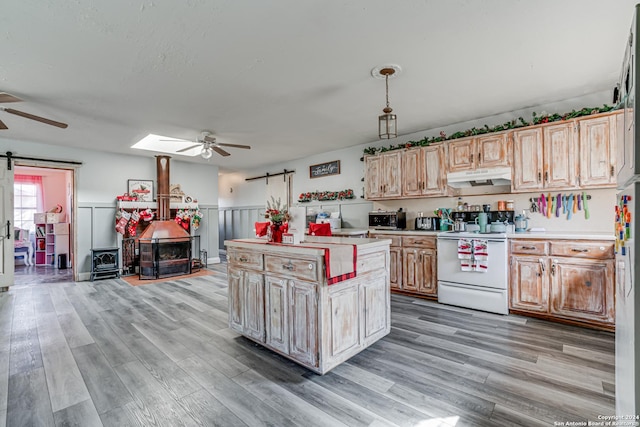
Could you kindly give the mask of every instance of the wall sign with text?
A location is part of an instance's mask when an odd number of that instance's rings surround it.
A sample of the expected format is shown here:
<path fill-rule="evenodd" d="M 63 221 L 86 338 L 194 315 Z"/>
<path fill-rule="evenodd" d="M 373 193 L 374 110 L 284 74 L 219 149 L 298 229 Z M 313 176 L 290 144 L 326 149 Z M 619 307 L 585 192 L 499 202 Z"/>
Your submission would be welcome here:
<path fill-rule="evenodd" d="M 338 160 L 329 162 L 310 166 L 310 178 L 316 178 L 325 176 L 334 175 L 340 174 L 340 162 L 341 161 Z"/>

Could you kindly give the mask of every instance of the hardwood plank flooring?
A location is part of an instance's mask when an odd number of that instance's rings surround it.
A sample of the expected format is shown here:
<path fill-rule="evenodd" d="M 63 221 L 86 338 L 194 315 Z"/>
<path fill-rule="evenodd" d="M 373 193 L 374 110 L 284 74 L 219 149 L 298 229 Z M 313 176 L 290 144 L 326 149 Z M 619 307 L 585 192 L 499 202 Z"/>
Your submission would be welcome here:
<path fill-rule="evenodd" d="M 211 426 L 513 426 L 547 426 L 562 422 L 597 421 L 598 415 L 615 415 L 614 334 L 518 316 L 499 316 L 397 295 L 391 297 L 392 327 L 390 335 L 321 377 L 228 329 L 226 271 L 225 264 L 210 266 L 211 275 L 132 287 L 120 278 L 76 283 L 65 280 L 40 280 L 22 273 L 11 290 L 0 295 L 0 320 L 4 327 L 0 332 L 0 426 Z"/>

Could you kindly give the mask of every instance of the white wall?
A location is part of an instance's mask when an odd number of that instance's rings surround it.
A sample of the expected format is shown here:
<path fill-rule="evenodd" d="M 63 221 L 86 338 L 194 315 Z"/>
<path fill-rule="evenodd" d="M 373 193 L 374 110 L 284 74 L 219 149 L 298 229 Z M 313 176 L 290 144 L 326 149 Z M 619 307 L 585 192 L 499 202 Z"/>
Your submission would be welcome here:
<path fill-rule="evenodd" d="M 89 255 L 92 247 L 116 246 L 115 222 L 116 196 L 127 192 L 127 179 L 145 179 L 156 180 L 155 158 L 152 154 L 137 156 L 121 155 L 76 148 L 55 146 L 45 144 L 11 140 L 0 138 L 0 152 L 11 151 L 14 156 L 21 156 L 82 162 L 82 166 L 78 167 L 76 187 L 77 207 L 77 248 L 74 268 L 81 273 L 81 278 L 86 278 L 90 269 Z M 197 199 L 206 221 L 215 221 L 214 225 L 203 223 L 197 234 L 201 235 L 201 247 L 208 250 L 209 259 L 215 261 L 218 257 L 218 166 L 182 162 L 174 157 L 171 162 L 171 183 L 179 184 L 186 193 Z"/>
<path fill-rule="evenodd" d="M 258 170 L 245 171 L 220 175 L 220 206 L 226 208 L 245 206 L 260 206 L 259 200 L 264 199 L 264 181 L 244 181 L 245 178 L 279 172 L 284 169 L 297 171 L 293 177 L 293 195 L 295 201 L 299 193 L 308 191 L 354 189 L 358 197 L 357 201 L 344 201 L 360 206 L 362 202 L 363 188 L 364 165 L 361 160 L 364 148 L 396 145 L 412 140 L 419 140 L 426 136 L 438 136 L 441 130 L 448 134 L 477 127 L 498 125 L 522 116 L 526 120 L 531 121 L 533 113 L 563 113 L 587 107 L 597 107 L 610 102 L 612 92 L 604 91 L 562 101 L 505 113 L 469 122 L 454 124 L 401 136 L 392 140 L 374 140 L 370 143 L 277 164 Z M 611 232 L 612 223 L 611 210 L 615 202 L 615 189 L 587 191 L 593 197 L 589 204 L 591 211 L 591 219 L 586 221 L 582 212 L 569 221 L 562 218 L 547 219 L 538 214 L 531 215 L 530 225 L 556 231 L 567 230 L 577 230 Z M 427 217 L 438 207 L 454 208 L 456 198 L 439 197 L 397 201 L 377 202 L 372 204 L 375 209 L 395 209 L 402 207 L 408 212 L 407 216 L 409 227 L 413 228 L 413 220 L 418 212 L 422 211 Z M 529 209 L 528 199 L 533 196 L 538 198 L 539 194 L 522 194 L 471 196 L 463 198 L 470 204 L 492 203 L 495 207 L 496 200 L 515 200 L 516 210 Z M 313 179 L 309 178 L 309 166 L 334 160 L 341 160 L 341 173 L 337 175 Z M 354 209 L 364 224 L 368 208 Z"/>

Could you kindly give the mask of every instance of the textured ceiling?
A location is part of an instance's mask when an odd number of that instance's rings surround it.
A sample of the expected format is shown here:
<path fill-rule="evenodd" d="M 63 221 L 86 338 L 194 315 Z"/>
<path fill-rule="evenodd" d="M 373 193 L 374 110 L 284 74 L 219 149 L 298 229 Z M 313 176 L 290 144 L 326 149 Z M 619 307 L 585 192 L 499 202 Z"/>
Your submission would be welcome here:
<path fill-rule="evenodd" d="M 401 135 L 609 89 L 617 80 L 635 0 L 402 0 L 306 1 L 294 0 L 250 1 L 194 0 L 180 1 L 144 1 L 22 0 L 3 5 L 0 17 L 0 90 L 21 97 L 25 102 L 8 106 L 70 124 L 67 130 L 58 129 L 0 111 L 0 118 L 10 129 L 0 131 L 0 139 L 38 142 L 141 155 L 128 147 L 149 133 L 193 140 L 204 130 L 210 130 L 221 142 L 253 145 L 250 151 L 230 149 L 231 157 L 214 156 L 209 162 L 227 170 L 250 168 L 378 140 L 376 119 L 384 105 L 384 82 L 371 77 L 371 68 L 390 63 L 401 65 L 403 72 L 390 82 L 390 103 L 397 115 Z M 183 157 L 188 161 L 206 162 L 199 158 Z"/>

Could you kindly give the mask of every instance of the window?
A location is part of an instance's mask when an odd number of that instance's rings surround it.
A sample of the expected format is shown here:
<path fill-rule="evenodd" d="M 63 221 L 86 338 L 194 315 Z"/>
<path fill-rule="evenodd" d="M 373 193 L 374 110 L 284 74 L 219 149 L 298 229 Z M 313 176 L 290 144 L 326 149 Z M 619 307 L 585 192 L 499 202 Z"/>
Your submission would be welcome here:
<path fill-rule="evenodd" d="M 42 212 L 42 176 L 20 175 L 15 175 L 14 180 L 14 226 L 22 229 L 26 229 L 31 232 L 35 232 L 34 221 L 34 214 L 38 212 Z"/>

